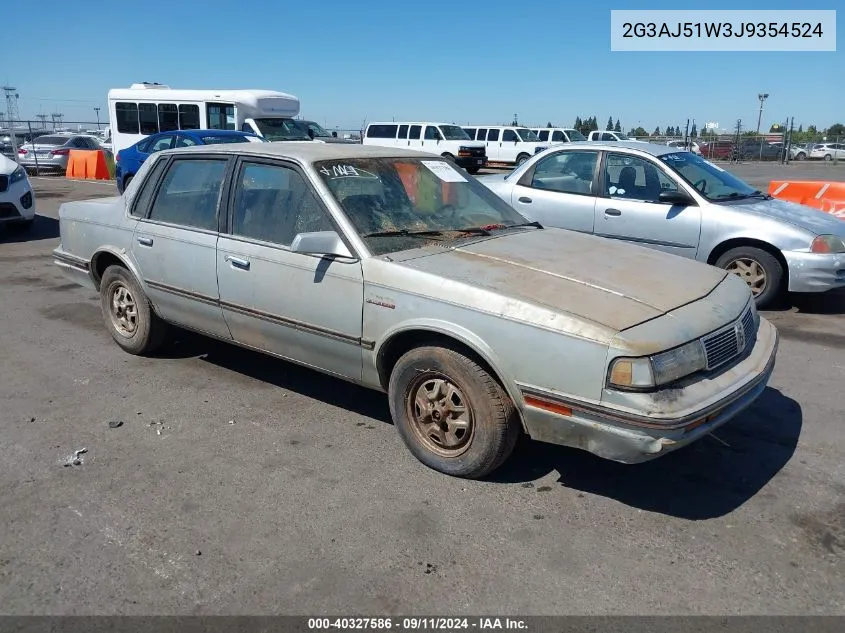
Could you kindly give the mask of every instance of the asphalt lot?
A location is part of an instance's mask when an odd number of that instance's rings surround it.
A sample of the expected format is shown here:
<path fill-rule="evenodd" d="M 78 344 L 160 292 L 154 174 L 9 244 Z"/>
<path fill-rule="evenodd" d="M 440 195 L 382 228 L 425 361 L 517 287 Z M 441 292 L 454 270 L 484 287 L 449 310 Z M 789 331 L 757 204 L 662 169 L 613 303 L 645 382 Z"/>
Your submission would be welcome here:
<path fill-rule="evenodd" d="M 7 614 L 652 614 L 845 614 L 845 437 L 841 391 L 845 374 L 845 297 L 791 298 L 791 305 L 767 313 L 783 337 L 770 387 L 752 409 L 710 437 L 669 456 L 638 466 L 617 465 L 575 450 L 524 441 L 505 468 L 483 483 L 452 479 L 427 469 L 411 457 L 392 427 L 385 397 L 292 365 L 193 335 L 183 335 L 158 358 L 132 358 L 113 344 L 102 323 L 97 296 L 66 282 L 53 267 L 49 252 L 58 242 L 57 208 L 62 201 L 113 194 L 113 185 L 34 177 L 40 215 L 30 234 L 0 234 L 0 368 L 0 444 L 4 465 L 0 479 L 0 611 Z M 737 171 L 755 185 L 773 166 L 740 166 Z M 82 447 L 81 465 L 63 466 Z M 807 165 L 815 179 L 824 167 Z"/>

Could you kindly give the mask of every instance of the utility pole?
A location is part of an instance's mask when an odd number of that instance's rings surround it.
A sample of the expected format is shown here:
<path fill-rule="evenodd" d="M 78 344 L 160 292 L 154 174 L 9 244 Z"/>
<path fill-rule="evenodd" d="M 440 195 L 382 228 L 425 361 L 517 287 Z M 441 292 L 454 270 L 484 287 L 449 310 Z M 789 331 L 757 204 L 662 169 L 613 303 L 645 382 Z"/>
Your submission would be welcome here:
<path fill-rule="evenodd" d="M 17 157 L 17 144 L 15 130 L 15 125 L 19 120 L 19 116 L 17 103 L 19 96 L 15 87 L 9 86 L 3 86 L 2 88 L 5 94 L 6 102 L 6 111 L 8 122 L 10 139 L 13 152 L 13 156 Z"/>
<path fill-rule="evenodd" d="M 99 107 L 94 107 L 94 110 L 96 114 L 97 122 L 97 128 L 99 131 L 100 127 L 99 112 L 101 108 Z"/>
<path fill-rule="evenodd" d="M 62 125 L 62 121 L 63 113 L 52 113 L 51 116 L 52 120 L 53 130 L 56 131 L 57 129 L 57 121 L 58 123 L 58 129 L 61 130 Z"/>
<path fill-rule="evenodd" d="M 741 134 L 742 124 L 741 119 L 738 119 L 735 128 L 735 135 L 734 146 L 733 150 L 731 154 L 731 162 L 739 162 L 740 155 L 741 151 Z"/>
<path fill-rule="evenodd" d="M 759 137 L 760 131 L 761 121 L 764 105 L 765 100 L 769 97 L 769 93 L 759 93 L 758 98 L 760 102 L 760 106 L 759 110 L 757 128 L 757 134 Z"/>
<path fill-rule="evenodd" d="M 41 130 L 45 130 L 46 132 L 46 123 L 47 115 L 42 113 L 39 114 L 35 116 L 41 121 Z"/>

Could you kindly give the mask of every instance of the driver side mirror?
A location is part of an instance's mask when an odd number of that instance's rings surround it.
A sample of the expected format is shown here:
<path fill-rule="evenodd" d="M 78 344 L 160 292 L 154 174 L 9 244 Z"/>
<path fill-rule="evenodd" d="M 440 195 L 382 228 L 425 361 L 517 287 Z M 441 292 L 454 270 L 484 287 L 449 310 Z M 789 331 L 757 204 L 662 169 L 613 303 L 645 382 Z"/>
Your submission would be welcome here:
<path fill-rule="evenodd" d="M 672 191 L 664 191 L 660 192 L 658 199 L 660 203 L 665 203 L 674 205 L 689 206 L 694 205 L 695 203 L 694 199 L 685 192 L 678 190 Z"/>
<path fill-rule="evenodd" d="M 295 236 L 289 249 L 293 252 L 305 254 L 351 259 L 355 258 L 336 231 L 319 231 L 317 232 L 310 232 L 300 233 Z"/>

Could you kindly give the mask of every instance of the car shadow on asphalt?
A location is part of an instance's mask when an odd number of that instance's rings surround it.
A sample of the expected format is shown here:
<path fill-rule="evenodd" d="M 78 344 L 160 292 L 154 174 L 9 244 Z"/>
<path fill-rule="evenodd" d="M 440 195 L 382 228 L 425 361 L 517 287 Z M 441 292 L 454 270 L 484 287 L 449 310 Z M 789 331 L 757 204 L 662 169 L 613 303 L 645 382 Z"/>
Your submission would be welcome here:
<path fill-rule="evenodd" d="M 825 315 L 845 314 L 845 289 L 839 289 L 823 293 L 794 294 L 789 296 L 790 303 L 799 313 Z"/>
<path fill-rule="evenodd" d="M 57 238 L 60 234 L 59 229 L 59 221 L 53 218 L 36 214 L 33 224 L 28 228 L 25 229 L 21 226 L 0 226 L 0 244 L 7 243 L 16 243 L 36 241 L 40 240 Z"/>
<path fill-rule="evenodd" d="M 528 440 L 523 441 L 509 461 L 491 476 L 490 480 L 504 483 L 531 482 L 551 472 L 558 472 L 558 483 L 563 487 L 613 499 L 635 508 L 691 520 L 702 520 L 723 516 L 738 508 L 755 495 L 786 465 L 795 452 L 802 426 L 802 410 L 798 403 L 775 389 L 767 388 L 751 407 L 710 436 L 706 436 L 688 446 L 651 461 L 634 465 L 626 465 L 599 458 L 587 452 Z"/>
<path fill-rule="evenodd" d="M 195 357 L 219 367 L 320 401 L 330 405 L 348 410 L 380 422 L 392 424 L 387 397 L 383 394 L 290 362 L 180 329 L 176 329 L 169 344 L 155 355 L 160 358 L 191 358 Z"/>

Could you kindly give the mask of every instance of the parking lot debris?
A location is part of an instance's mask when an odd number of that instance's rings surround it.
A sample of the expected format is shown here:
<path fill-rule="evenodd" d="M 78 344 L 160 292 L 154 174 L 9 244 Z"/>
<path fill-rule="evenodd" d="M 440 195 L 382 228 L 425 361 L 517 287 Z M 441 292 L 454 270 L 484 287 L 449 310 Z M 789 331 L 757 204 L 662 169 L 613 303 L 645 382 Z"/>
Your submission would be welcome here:
<path fill-rule="evenodd" d="M 88 448 L 82 448 L 75 451 L 70 455 L 66 457 L 62 467 L 78 466 L 82 465 L 83 461 L 81 458 L 82 455 L 88 452 Z"/>
<path fill-rule="evenodd" d="M 163 422 L 159 421 L 150 421 L 149 426 L 153 427 L 153 426 L 157 427 L 156 429 L 157 435 L 161 435 L 162 433 L 163 426 Z"/>
<path fill-rule="evenodd" d="M 112 420 L 108 422 L 109 429 L 110 428 L 118 428 L 122 426 L 123 422 L 119 420 Z"/>
<path fill-rule="evenodd" d="M 230 420 L 229 419 L 228 424 L 232 425 L 235 424 L 235 420 Z"/>
<path fill-rule="evenodd" d="M 202 554 L 201 550 L 197 549 L 195 553 L 196 556 L 201 556 Z"/>

